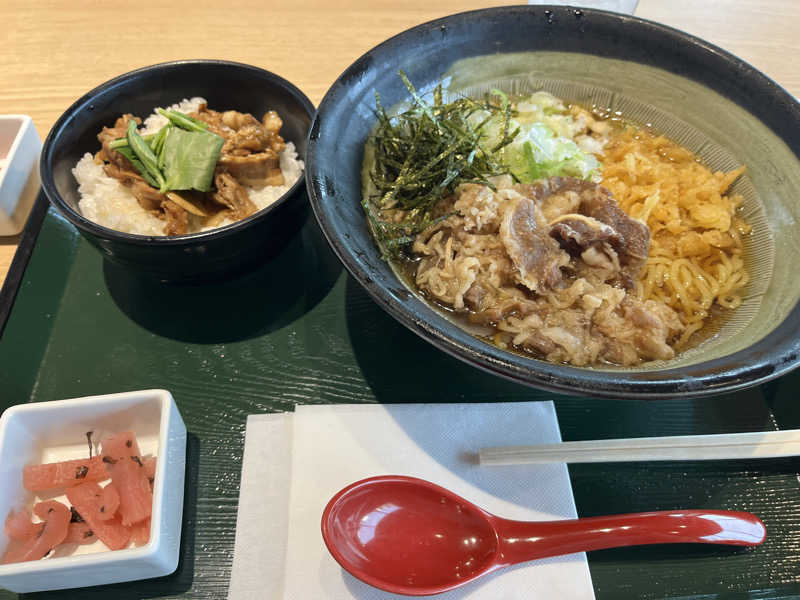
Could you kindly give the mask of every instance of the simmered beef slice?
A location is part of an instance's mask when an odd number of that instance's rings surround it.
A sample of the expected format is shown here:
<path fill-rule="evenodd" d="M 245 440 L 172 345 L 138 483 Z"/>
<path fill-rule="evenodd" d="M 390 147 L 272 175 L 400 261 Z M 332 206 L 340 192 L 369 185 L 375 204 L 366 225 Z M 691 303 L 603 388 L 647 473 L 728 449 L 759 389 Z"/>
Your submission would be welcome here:
<path fill-rule="evenodd" d="M 229 132 L 228 128 L 224 125 L 222 117 L 223 113 L 207 108 L 207 105 L 201 104 L 196 112 L 188 115 L 206 124 L 208 131 L 227 139 Z"/>
<path fill-rule="evenodd" d="M 160 204 L 164 212 L 164 217 L 167 222 L 165 229 L 166 235 L 182 235 L 188 233 L 188 212 L 170 200 L 166 199 Z"/>
<path fill-rule="evenodd" d="M 512 189 L 527 197 L 534 199 L 548 223 L 561 216 L 570 213 L 575 213 L 580 205 L 583 193 L 597 187 L 594 183 L 570 177 L 554 177 L 538 180 L 530 184 L 521 184 L 513 185 Z"/>
<path fill-rule="evenodd" d="M 600 275 L 603 280 L 620 278 L 621 269 L 617 252 L 611 247 L 619 242 L 619 235 L 612 227 L 593 218 L 574 213 L 562 216 L 551 223 L 550 235 L 559 241 L 560 245 L 574 257 L 580 257 L 582 264 L 573 265 L 577 273 L 581 273 L 585 268 L 594 269 L 600 269 Z"/>
<path fill-rule="evenodd" d="M 593 218 L 612 227 L 618 233 L 618 239 L 611 242 L 619 257 L 621 266 L 631 278 L 635 278 L 648 256 L 650 240 L 650 230 L 645 223 L 631 218 L 621 209 L 608 190 L 597 185 L 595 190 L 590 193 L 583 193 L 581 197 L 580 213 Z"/>
<path fill-rule="evenodd" d="M 545 288 L 551 288 L 561 280 L 562 275 L 560 269 L 568 264 L 569 257 L 549 234 L 546 222 L 534 201 L 523 196 L 519 196 L 509 201 L 504 213 L 500 228 L 500 238 L 508 254 L 518 271 L 518 281 L 532 291 L 541 291 Z"/>
<path fill-rule="evenodd" d="M 283 185 L 285 181 L 280 167 L 278 154 L 269 149 L 262 152 L 240 156 L 236 155 L 222 155 L 218 164 L 234 177 L 242 184 L 253 187 L 263 187 L 267 185 Z"/>
<path fill-rule="evenodd" d="M 620 271 L 619 276 L 626 287 L 631 287 L 648 256 L 650 232 L 646 224 L 631 218 L 621 209 L 609 191 L 598 184 L 569 177 L 552 177 L 526 185 L 516 185 L 514 189 L 535 200 L 551 227 L 550 234 L 560 242 L 562 247 L 574 255 L 584 256 L 597 264 L 603 263 Z"/>
<path fill-rule="evenodd" d="M 275 111 L 268 111 L 260 123 L 252 114 L 235 111 L 226 111 L 222 113 L 209 109 L 203 104 L 196 113 L 192 113 L 191 116 L 207 124 L 210 131 L 224 138 L 225 142 L 221 152 L 223 157 L 227 155 L 242 156 L 253 153 L 257 153 L 269 150 L 277 154 L 285 148 L 285 142 L 279 134 L 282 121 Z"/>
<path fill-rule="evenodd" d="M 674 350 L 667 342 L 680 330 L 681 325 L 676 313 L 669 308 L 651 301 L 643 303 L 635 302 L 628 302 L 625 308 L 625 319 L 635 331 L 634 342 L 640 359 L 651 360 L 668 360 L 675 356 Z"/>
<path fill-rule="evenodd" d="M 206 123 L 212 132 L 222 137 L 225 141 L 222 148 L 218 165 L 244 185 L 257 188 L 269 185 L 283 185 L 285 181 L 280 169 L 279 154 L 285 147 L 285 143 L 279 132 L 283 122 L 275 111 L 268 111 L 260 122 L 252 114 L 233 111 L 217 112 L 202 106 L 192 116 Z"/>
<path fill-rule="evenodd" d="M 148 184 L 142 179 L 131 181 L 130 189 L 140 205 L 147 210 L 153 211 L 157 211 L 161 208 L 163 203 L 169 201 L 166 196 Z"/>
<path fill-rule="evenodd" d="M 212 201 L 227 207 L 231 210 L 231 218 L 235 220 L 239 220 L 244 218 L 255 212 L 257 208 L 250 199 L 246 189 L 241 185 L 228 173 L 218 168 L 215 178 L 215 184 L 217 191 L 211 195 Z"/>
<path fill-rule="evenodd" d="M 551 223 L 550 235 L 560 241 L 562 246 L 571 253 L 579 253 L 591 246 L 605 242 L 619 243 L 620 237 L 614 228 L 591 217 L 579 214 L 567 214 L 557 219 Z"/>

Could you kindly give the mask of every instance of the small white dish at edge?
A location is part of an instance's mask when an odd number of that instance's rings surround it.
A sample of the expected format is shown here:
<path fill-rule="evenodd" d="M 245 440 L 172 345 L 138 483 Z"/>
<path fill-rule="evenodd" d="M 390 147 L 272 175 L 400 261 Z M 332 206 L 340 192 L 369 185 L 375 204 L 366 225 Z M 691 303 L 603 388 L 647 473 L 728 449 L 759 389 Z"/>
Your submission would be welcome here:
<path fill-rule="evenodd" d="M 9 236 L 18 234 L 23 228 L 40 189 L 39 164 L 42 143 L 30 117 L 25 115 L 0 115 L 0 236 Z"/>

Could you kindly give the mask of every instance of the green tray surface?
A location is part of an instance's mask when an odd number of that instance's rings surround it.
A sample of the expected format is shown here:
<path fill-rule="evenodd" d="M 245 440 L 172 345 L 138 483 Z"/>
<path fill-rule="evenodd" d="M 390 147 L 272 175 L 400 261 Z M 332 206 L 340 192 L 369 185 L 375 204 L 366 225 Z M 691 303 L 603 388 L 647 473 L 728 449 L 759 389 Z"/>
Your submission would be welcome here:
<path fill-rule="evenodd" d="M 76 590 L 18 595 L 0 589 L 0 600 L 16 598 L 67 599 L 226 598 L 232 562 L 245 423 L 247 414 L 292 410 L 296 404 L 471 402 L 554 400 L 564 440 L 734 432 L 797 427 L 800 422 L 796 399 L 800 376 L 791 375 L 749 391 L 699 400 L 625 401 L 556 395 L 514 384 L 459 362 L 415 336 L 381 310 L 341 267 L 311 216 L 298 235 L 258 270 L 234 280 L 210 284 L 173 286 L 142 279 L 106 260 L 51 208 L 46 216 L 0 343 L 0 411 L 15 404 L 160 387 L 173 393 L 188 429 L 187 470 L 180 562 L 176 573 L 162 578 Z M 660 462 L 570 465 L 569 470 L 579 516 L 667 509 L 706 508 L 753 511 L 765 522 L 769 536 L 761 547 L 748 549 L 692 545 L 655 546 L 599 551 L 588 554 L 597 599 L 639 599 L 794 598 L 800 596 L 800 498 L 796 459 L 775 459 L 758 461 Z"/>

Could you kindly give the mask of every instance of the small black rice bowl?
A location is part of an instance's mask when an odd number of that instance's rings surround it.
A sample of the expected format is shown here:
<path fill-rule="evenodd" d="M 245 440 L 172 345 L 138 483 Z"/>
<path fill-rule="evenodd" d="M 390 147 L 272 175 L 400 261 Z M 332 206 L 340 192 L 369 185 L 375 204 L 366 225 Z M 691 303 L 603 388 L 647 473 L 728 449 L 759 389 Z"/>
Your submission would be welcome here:
<path fill-rule="evenodd" d="M 283 78 L 254 66 L 218 60 L 186 60 L 148 66 L 114 78 L 89 92 L 73 104 L 57 121 L 44 143 L 40 167 L 43 190 L 54 207 L 112 262 L 164 281 L 192 282 L 225 277 L 262 262 L 296 231 L 307 212 L 307 200 L 302 177 L 281 197 L 268 207 L 234 224 L 208 231 L 172 237 L 137 235 L 113 230 L 86 219 L 79 210 L 80 193 L 72 169 L 86 152 L 95 153 L 100 148 L 97 136 L 103 126 L 112 126 L 119 116 L 128 113 L 145 118 L 157 107 L 169 106 L 186 98 L 202 96 L 212 108 L 252 113 L 259 117 L 268 110 L 276 110 L 283 121 L 281 137 L 294 143 L 300 160 L 305 156 L 307 134 L 315 108 L 301 91 Z"/>

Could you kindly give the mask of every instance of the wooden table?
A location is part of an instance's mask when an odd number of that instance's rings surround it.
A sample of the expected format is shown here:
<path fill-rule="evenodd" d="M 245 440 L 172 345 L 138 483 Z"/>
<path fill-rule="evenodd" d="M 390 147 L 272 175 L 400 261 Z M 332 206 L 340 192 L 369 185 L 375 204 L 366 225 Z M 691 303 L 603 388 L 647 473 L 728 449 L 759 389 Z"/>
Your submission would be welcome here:
<path fill-rule="evenodd" d="M 384 0 L 307 1 L 286 3 L 240 0 L 217 2 L 174 0 L 170 3 L 142 0 L 136 3 L 70 2 L 63 0 L 5 0 L 0 3 L 0 41 L 5 61 L 0 72 L 0 113 L 30 114 L 40 135 L 44 137 L 60 114 L 84 92 L 117 75 L 148 64 L 183 58 L 221 58 L 258 65 L 279 74 L 297 84 L 316 105 L 335 78 L 360 55 L 389 36 L 425 21 L 463 10 L 510 3 L 501 1 L 471 3 L 458 0 L 407 0 L 403 2 Z M 800 18 L 800 2 L 780 0 L 640 0 L 636 15 L 668 24 L 706 39 L 730 51 L 762 70 L 795 95 L 800 95 L 800 40 L 794 29 Z M 4 279 L 20 238 L 0 238 L 0 283 Z"/>
<path fill-rule="evenodd" d="M 312 222 L 287 251 L 256 274 L 197 292 L 156 284 L 105 264 L 89 244 L 60 233 L 70 228 L 49 217 L 0 345 L 0 412 L 11 404 L 160 387 L 172 390 L 190 433 L 181 563 L 174 576 L 114 586 L 47 594 L 48 600 L 174 598 L 225 599 L 235 536 L 240 464 L 246 414 L 287 410 L 298 404 L 352 402 L 529 401 L 552 398 L 550 394 L 518 386 L 470 367 L 417 338 L 388 315 L 346 275 Z M 284 2 L 271 7 L 261 0 L 231 0 L 201 7 L 205 0 L 130 3 L 0 0 L 0 40 L 6 62 L 0 70 L 0 111 L 29 113 L 42 136 L 76 97 L 113 76 L 144 65 L 172 59 L 200 57 L 237 60 L 267 68 L 297 83 L 316 104 L 334 79 L 362 53 L 389 36 L 429 19 L 482 5 L 450 0 Z M 795 459 L 779 462 L 571 465 L 570 476 L 581 516 L 687 507 L 732 508 L 753 511 L 768 522 L 769 541 L 756 553 L 734 551 L 722 554 L 679 547 L 610 550 L 592 565 L 598 598 L 631 599 L 638 590 L 649 590 L 649 597 L 693 597 L 728 597 L 726 586 L 760 597 L 797 597 L 800 548 L 800 508 Z M 564 440 L 714 433 L 800 427 L 799 371 L 765 387 L 702 401 L 636 402 L 559 397 L 558 417 Z M 800 42 L 791 34 L 800 10 L 796 0 L 707 0 L 711 7 L 689 0 L 641 0 L 637 13 L 695 33 L 741 55 L 800 96 L 800 74 L 796 57 Z M 0 280 L 4 277 L 17 240 L 0 245 Z M 415 362 L 413 376 L 396 377 L 397 356 Z M 263 294 L 277 281 L 288 282 L 282 294 Z M 316 273 L 315 277 L 291 277 L 297 273 Z M 1 600 L 18 598 L 0 590 Z"/>

